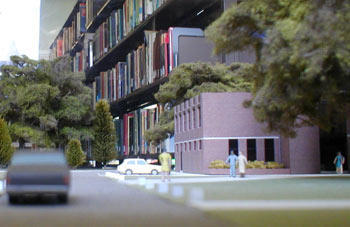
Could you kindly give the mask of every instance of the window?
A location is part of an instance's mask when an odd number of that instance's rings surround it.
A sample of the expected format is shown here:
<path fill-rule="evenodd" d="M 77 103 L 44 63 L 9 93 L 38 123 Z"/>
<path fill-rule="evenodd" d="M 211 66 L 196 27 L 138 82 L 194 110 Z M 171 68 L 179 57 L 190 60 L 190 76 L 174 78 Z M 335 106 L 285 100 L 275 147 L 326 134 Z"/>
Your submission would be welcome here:
<path fill-rule="evenodd" d="M 135 165 L 136 164 L 135 160 L 131 160 L 130 162 L 129 160 L 127 164 L 130 165 Z"/>
<path fill-rule="evenodd" d="M 193 150 L 192 149 L 192 143 L 190 141 L 188 145 L 189 145 L 189 151 Z"/>
<path fill-rule="evenodd" d="M 198 149 L 197 148 L 197 146 L 196 148 L 197 143 L 198 142 L 194 141 L 194 150 Z"/>
<path fill-rule="evenodd" d="M 231 150 L 234 151 L 234 154 L 238 155 L 238 140 L 236 139 L 230 139 L 229 142 L 229 148 L 228 152 L 230 155 Z"/>
<path fill-rule="evenodd" d="M 191 115 L 190 110 L 188 110 L 188 127 L 190 131 L 192 128 Z"/>
<path fill-rule="evenodd" d="M 201 109 L 202 108 L 198 107 L 198 127 L 201 127 L 202 126 L 201 121 Z"/>
<path fill-rule="evenodd" d="M 183 131 L 183 127 L 182 118 L 182 114 L 181 113 L 179 114 L 180 122 L 179 123 L 180 125 L 179 129 L 181 133 Z"/>
<path fill-rule="evenodd" d="M 194 107 L 192 112 L 193 114 L 193 128 L 196 128 L 197 127 L 196 120 L 197 120 L 196 115 L 196 110 Z"/>
<path fill-rule="evenodd" d="M 140 165 L 146 165 L 146 162 L 143 160 L 137 160 L 137 164 Z"/>
<path fill-rule="evenodd" d="M 199 150 L 203 149 L 202 148 L 202 140 L 199 140 Z"/>
<path fill-rule="evenodd" d="M 184 125 L 184 131 L 188 130 L 187 129 L 187 124 L 186 111 L 183 113 Z"/>
<path fill-rule="evenodd" d="M 178 131 L 178 118 L 176 114 L 175 116 L 175 122 L 174 127 L 175 125 L 175 130 L 174 130 L 176 134 Z"/>
<path fill-rule="evenodd" d="M 265 149 L 265 160 L 266 162 L 271 161 L 275 161 L 274 152 L 275 152 L 274 145 L 274 139 L 266 139 L 264 140 L 265 146 L 264 145 Z"/>
<path fill-rule="evenodd" d="M 185 151 L 187 151 L 187 143 L 183 144 L 185 145 Z"/>
<path fill-rule="evenodd" d="M 248 139 L 247 142 L 247 149 L 248 155 L 247 159 L 250 161 L 255 161 L 256 159 L 256 140 L 254 139 Z"/>

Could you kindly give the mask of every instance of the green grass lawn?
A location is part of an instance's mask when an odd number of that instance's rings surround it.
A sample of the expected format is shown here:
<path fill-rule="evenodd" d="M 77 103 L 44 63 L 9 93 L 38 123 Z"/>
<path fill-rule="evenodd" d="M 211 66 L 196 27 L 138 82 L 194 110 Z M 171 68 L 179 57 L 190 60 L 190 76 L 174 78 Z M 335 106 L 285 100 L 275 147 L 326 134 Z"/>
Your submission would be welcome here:
<path fill-rule="evenodd" d="M 177 202 L 186 203 L 190 190 L 194 188 L 201 188 L 204 192 L 204 200 L 235 201 L 260 200 L 337 200 L 350 199 L 350 176 L 345 175 L 341 176 L 334 175 L 325 177 L 313 177 L 255 180 L 212 183 L 201 183 L 181 184 L 169 185 L 172 189 L 175 185 L 184 187 L 185 196 L 182 198 L 173 198 L 170 193 L 162 196 Z M 233 226 L 325 226 L 350 226 L 350 209 L 327 209 L 313 210 L 301 209 L 279 210 L 212 210 L 204 212 L 215 217 L 226 221 Z"/>
<path fill-rule="evenodd" d="M 277 179 L 258 180 L 246 181 L 238 181 L 215 183 L 186 184 L 182 184 L 186 192 L 187 191 L 194 187 L 201 188 L 204 190 L 205 200 L 277 200 L 281 199 L 286 200 L 292 199 L 293 200 L 320 199 L 350 199 L 350 177 L 336 176 L 332 177 L 315 177 L 299 178 Z"/>
<path fill-rule="evenodd" d="M 233 226 L 250 227 L 256 227 L 260 226 L 267 227 L 336 227 L 350 226 L 350 210 L 281 210 L 263 211 L 259 210 L 245 211 L 238 211 L 206 211 L 207 214 L 216 218 L 223 220 Z"/>

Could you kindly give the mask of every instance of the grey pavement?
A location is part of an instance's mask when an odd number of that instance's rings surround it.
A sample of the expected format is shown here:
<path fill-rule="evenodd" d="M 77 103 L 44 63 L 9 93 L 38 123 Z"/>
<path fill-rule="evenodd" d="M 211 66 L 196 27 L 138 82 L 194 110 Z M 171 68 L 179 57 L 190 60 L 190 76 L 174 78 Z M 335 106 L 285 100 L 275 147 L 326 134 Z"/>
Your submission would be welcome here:
<path fill-rule="evenodd" d="M 226 224 L 206 216 L 203 212 L 179 203 L 175 203 L 157 196 L 135 188 L 105 177 L 100 177 L 108 171 L 72 171 L 72 185 L 69 204 L 56 204 L 54 200 L 48 199 L 37 202 L 30 201 L 16 205 L 9 205 L 7 201 L 7 195 L 0 196 L 0 225 L 5 227 L 8 226 L 93 226 L 226 226 Z"/>

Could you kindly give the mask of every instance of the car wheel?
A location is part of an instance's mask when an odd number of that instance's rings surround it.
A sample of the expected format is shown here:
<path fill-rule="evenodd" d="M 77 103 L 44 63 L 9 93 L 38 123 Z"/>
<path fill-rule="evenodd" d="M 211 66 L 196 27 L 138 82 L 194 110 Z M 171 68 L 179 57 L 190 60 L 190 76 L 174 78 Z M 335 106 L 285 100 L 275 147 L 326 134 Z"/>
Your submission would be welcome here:
<path fill-rule="evenodd" d="M 125 174 L 128 175 L 132 175 L 133 174 L 132 170 L 129 169 L 125 171 Z"/>
<path fill-rule="evenodd" d="M 58 199 L 61 203 L 65 203 L 64 204 L 68 202 L 68 195 L 66 194 L 61 194 L 63 195 L 58 195 Z"/>
<path fill-rule="evenodd" d="M 151 173 L 153 175 L 158 175 L 158 171 L 156 170 L 152 170 Z"/>
<path fill-rule="evenodd" d="M 9 196 L 9 203 L 12 204 L 17 204 L 19 200 L 18 196 L 10 195 Z"/>

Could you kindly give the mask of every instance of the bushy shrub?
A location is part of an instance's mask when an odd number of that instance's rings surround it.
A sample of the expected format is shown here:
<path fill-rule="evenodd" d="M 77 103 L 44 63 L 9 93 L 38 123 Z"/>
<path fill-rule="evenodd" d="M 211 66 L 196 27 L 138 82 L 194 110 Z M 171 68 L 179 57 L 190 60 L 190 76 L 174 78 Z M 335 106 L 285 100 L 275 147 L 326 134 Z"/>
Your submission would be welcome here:
<path fill-rule="evenodd" d="M 255 160 L 257 161 L 248 161 L 248 165 L 247 163 L 246 168 L 250 168 L 261 169 L 266 169 L 266 165 L 265 165 L 264 161 L 259 161 Z"/>
<path fill-rule="evenodd" d="M 216 161 L 212 161 L 210 164 L 209 168 L 216 169 L 227 169 L 231 167 L 223 161 L 221 160 L 214 160 Z"/>
<path fill-rule="evenodd" d="M 259 161 L 255 160 L 257 161 L 248 161 L 246 168 L 257 169 L 270 169 L 285 168 L 283 163 L 273 162 L 269 162 Z M 230 167 L 228 163 L 227 165 L 224 161 L 220 160 L 216 160 L 211 162 L 209 168 L 214 169 L 229 169 Z M 235 166 L 238 167 L 238 165 Z"/>
<path fill-rule="evenodd" d="M 271 162 L 267 162 L 266 164 L 266 168 L 270 169 L 283 168 L 284 168 L 284 164 L 283 163 Z"/>
<path fill-rule="evenodd" d="M 68 148 L 66 152 L 66 158 L 69 165 L 71 167 L 75 169 L 78 165 L 79 166 L 85 162 L 85 155 L 81 147 L 81 145 L 80 141 L 76 139 L 71 139 L 68 144 Z"/>

